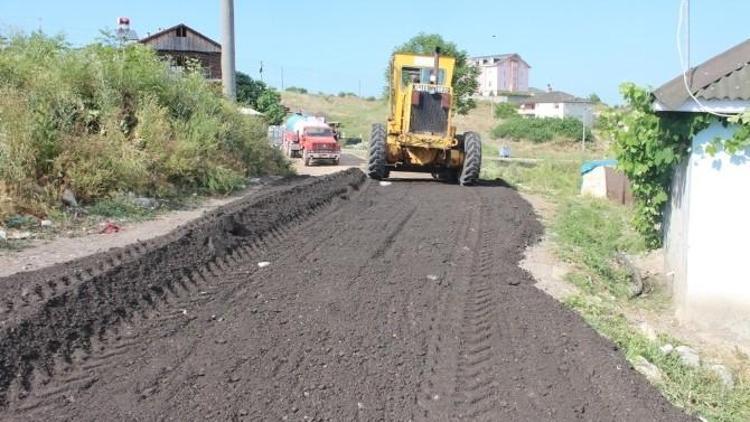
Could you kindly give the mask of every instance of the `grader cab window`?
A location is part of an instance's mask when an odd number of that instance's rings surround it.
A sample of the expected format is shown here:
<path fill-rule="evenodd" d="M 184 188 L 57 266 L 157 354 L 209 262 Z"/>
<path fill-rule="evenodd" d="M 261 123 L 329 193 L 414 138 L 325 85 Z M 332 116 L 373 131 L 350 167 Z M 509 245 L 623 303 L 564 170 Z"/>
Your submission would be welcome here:
<path fill-rule="evenodd" d="M 405 87 L 411 84 L 415 84 L 422 83 L 420 76 L 421 75 L 420 68 L 410 67 L 403 67 L 402 70 L 402 86 Z"/>
<path fill-rule="evenodd" d="M 433 68 L 419 67 L 403 67 L 401 75 L 402 77 L 402 86 L 406 87 L 410 84 L 430 84 L 430 77 L 433 71 Z M 439 69 L 437 84 L 441 85 L 444 83 L 445 75 L 444 69 Z"/>

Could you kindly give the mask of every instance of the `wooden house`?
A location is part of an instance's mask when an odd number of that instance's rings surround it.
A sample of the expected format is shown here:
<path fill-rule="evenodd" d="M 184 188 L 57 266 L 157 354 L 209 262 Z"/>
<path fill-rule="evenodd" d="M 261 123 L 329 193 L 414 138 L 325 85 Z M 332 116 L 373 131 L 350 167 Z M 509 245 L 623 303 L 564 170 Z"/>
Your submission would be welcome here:
<path fill-rule="evenodd" d="M 192 61 L 198 62 L 202 67 L 207 78 L 213 80 L 221 80 L 221 44 L 193 29 L 184 24 L 180 24 L 158 32 L 140 40 L 143 44 L 151 46 L 160 56 L 167 57 L 175 67 L 183 67 Z"/>

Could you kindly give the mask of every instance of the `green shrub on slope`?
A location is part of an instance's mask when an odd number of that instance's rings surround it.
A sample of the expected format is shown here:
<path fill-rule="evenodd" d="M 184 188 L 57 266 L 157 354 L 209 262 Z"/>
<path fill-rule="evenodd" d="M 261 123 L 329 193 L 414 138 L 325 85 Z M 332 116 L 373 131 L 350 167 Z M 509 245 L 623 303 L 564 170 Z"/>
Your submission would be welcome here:
<path fill-rule="evenodd" d="M 241 115 L 235 105 L 222 98 L 218 88 L 204 79 L 197 70 L 175 71 L 149 48 L 138 44 L 121 47 L 97 44 L 78 49 L 70 48 L 63 40 L 36 33 L 11 37 L 0 45 L 0 198 L 5 198 L 0 215 L 16 212 L 42 213 L 58 204 L 61 190 L 69 188 L 84 202 L 126 191 L 147 195 L 166 196 L 189 190 L 209 193 L 226 192 L 238 186 L 249 175 L 285 173 L 289 171 L 288 162 L 265 141 L 265 124 L 260 120 Z"/>

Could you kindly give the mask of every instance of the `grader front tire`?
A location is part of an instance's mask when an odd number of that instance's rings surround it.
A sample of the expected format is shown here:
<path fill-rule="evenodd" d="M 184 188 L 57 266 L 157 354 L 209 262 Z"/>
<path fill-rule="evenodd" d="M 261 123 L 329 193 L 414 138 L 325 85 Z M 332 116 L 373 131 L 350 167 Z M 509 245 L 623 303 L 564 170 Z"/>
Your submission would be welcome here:
<path fill-rule="evenodd" d="M 464 136 L 464 159 L 463 168 L 459 180 L 460 186 L 468 186 L 476 184 L 479 178 L 481 167 L 481 138 L 476 132 L 467 132 Z"/>
<path fill-rule="evenodd" d="M 369 153 L 368 166 L 368 175 L 371 179 L 380 180 L 386 178 L 388 173 L 386 167 L 386 133 L 385 126 L 381 124 L 374 124 L 371 132 Z"/>

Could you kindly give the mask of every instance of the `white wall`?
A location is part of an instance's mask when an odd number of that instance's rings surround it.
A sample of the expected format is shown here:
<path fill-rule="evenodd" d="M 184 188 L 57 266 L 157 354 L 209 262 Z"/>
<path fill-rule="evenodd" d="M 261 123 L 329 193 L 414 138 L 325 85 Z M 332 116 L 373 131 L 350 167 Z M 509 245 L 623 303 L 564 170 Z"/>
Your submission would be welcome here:
<path fill-rule="evenodd" d="M 750 274 L 748 270 L 750 233 L 750 196 L 747 191 L 750 180 L 750 151 L 730 156 L 723 151 L 711 157 L 704 149 L 715 137 L 728 138 L 734 131 L 736 127 L 725 127 L 716 121 L 710 127 L 696 135 L 692 143 L 692 150 L 683 175 L 678 171 L 670 209 L 667 214 L 665 239 L 667 269 L 674 272 L 674 289 L 679 318 L 684 319 L 740 327 L 750 332 Z"/>
<path fill-rule="evenodd" d="M 485 65 L 476 64 L 480 71 L 478 79 L 479 82 L 478 91 L 481 96 L 487 96 L 497 91 L 498 69 L 496 65 L 491 66 Z"/>
<path fill-rule="evenodd" d="M 559 118 L 563 118 L 564 105 L 557 103 L 536 103 L 534 110 L 534 115 L 539 118 L 550 117 Z"/>
<path fill-rule="evenodd" d="M 686 295 L 687 265 L 687 242 L 689 197 L 688 182 L 688 158 L 677 165 L 672 183 L 671 196 L 665 212 L 664 233 L 665 268 L 671 276 L 672 282 L 672 293 L 678 308 L 683 308 Z"/>

